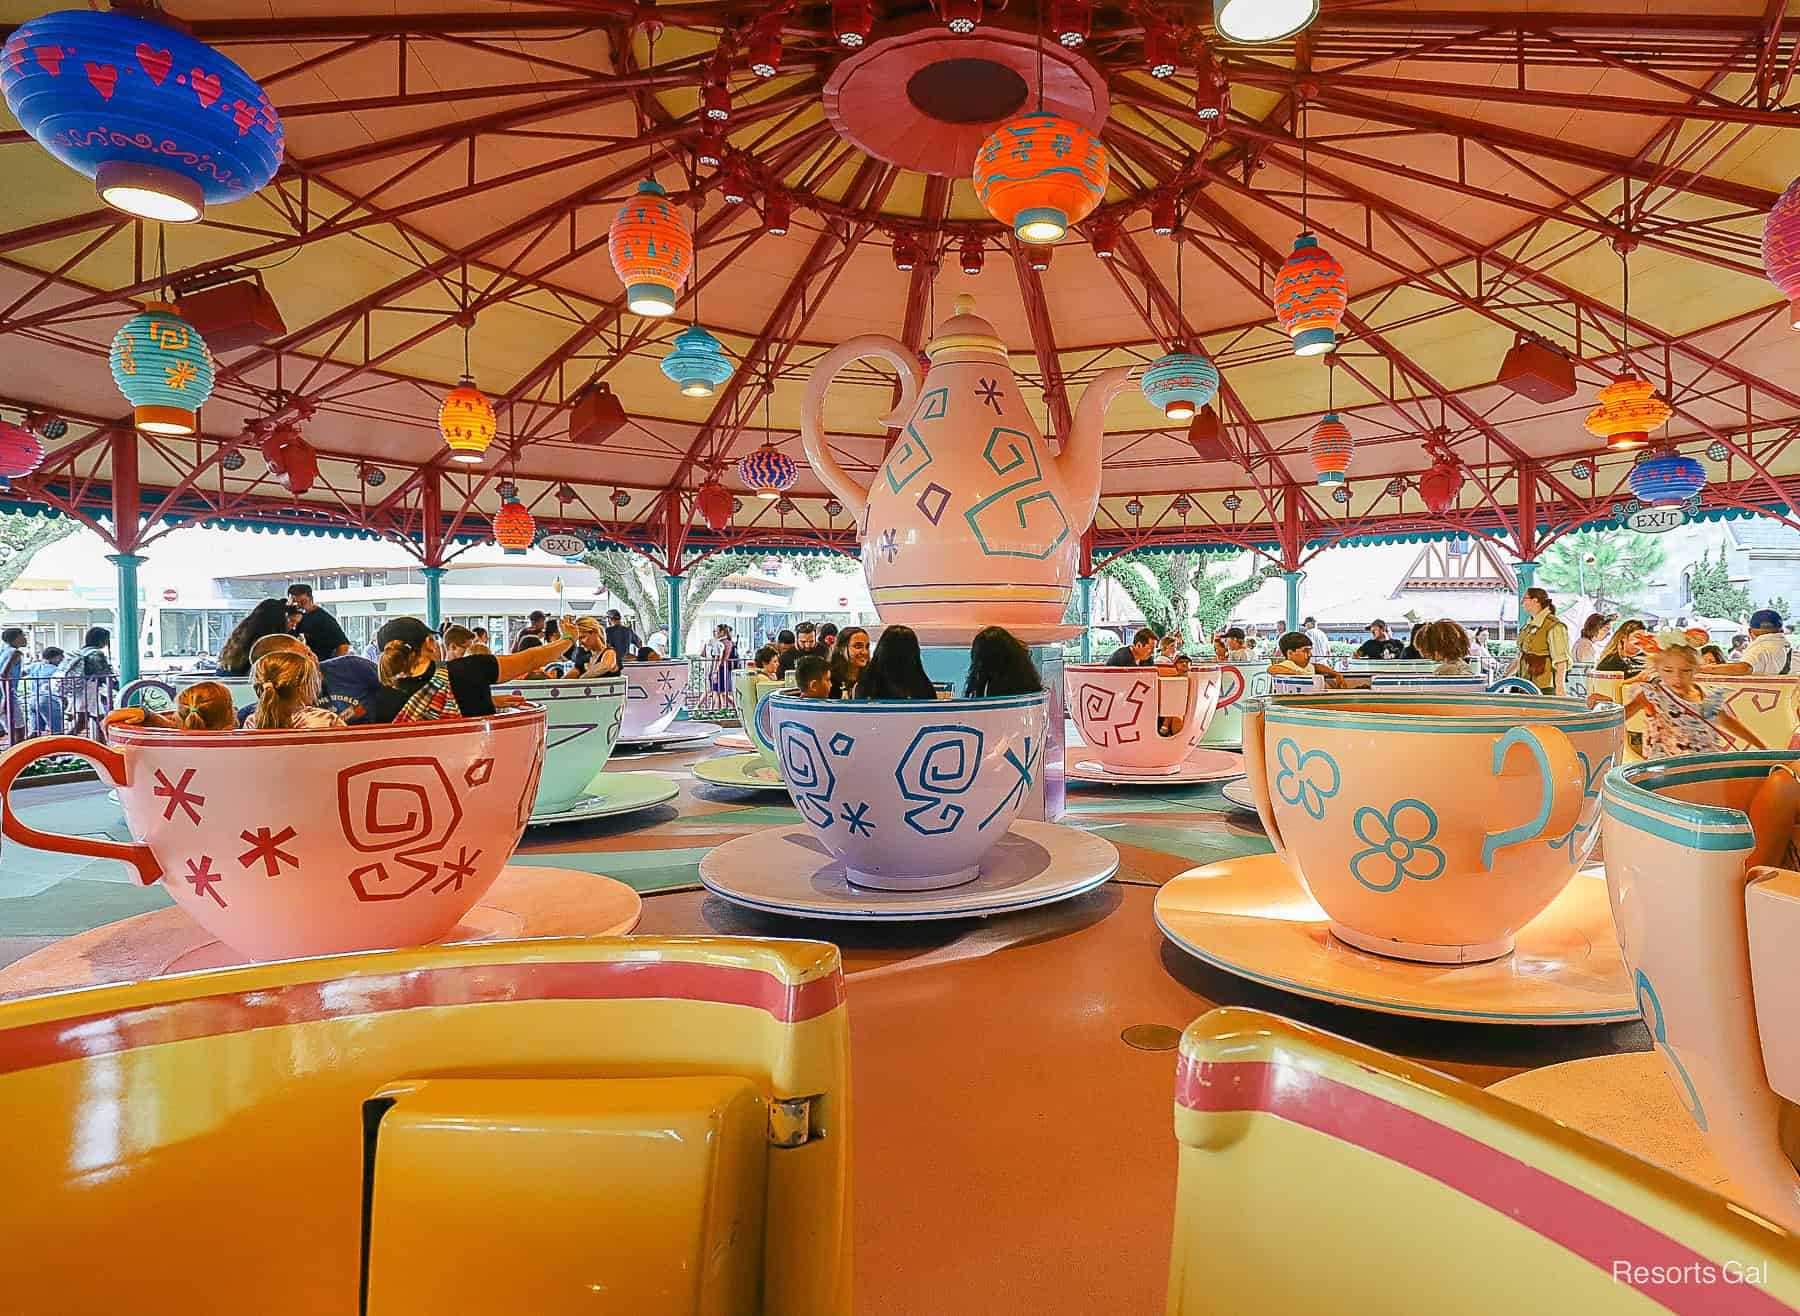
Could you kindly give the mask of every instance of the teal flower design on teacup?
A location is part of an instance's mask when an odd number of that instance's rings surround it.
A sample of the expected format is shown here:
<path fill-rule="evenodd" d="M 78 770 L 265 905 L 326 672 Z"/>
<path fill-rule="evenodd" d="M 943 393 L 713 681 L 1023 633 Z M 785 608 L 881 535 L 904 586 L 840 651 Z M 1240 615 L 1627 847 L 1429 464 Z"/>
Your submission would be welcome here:
<path fill-rule="evenodd" d="M 1275 785 L 1278 796 L 1289 805 L 1300 805 L 1314 820 L 1322 820 L 1326 800 L 1336 795 L 1340 788 L 1340 774 L 1334 760 L 1324 751 L 1315 750 L 1302 753 L 1293 738 L 1284 738 L 1277 744 L 1276 757 L 1278 769 Z"/>
<path fill-rule="evenodd" d="M 1427 882 L 1443 874 L 1447 861 L 1442 850 L 1430 843 L 1438 833 L 1438 820 L 1434 812 L 1422 802 L 1409 799 L 1396 802 L 1386 814 L 1367 806 L 1358 809 L 1353 819 L 1354 832 L 1368 847 L 1351 857 L 1352 874 L 1358 882 L 1375 891 L 1386 892 L 1397 888 L 1404 877 Z"/>

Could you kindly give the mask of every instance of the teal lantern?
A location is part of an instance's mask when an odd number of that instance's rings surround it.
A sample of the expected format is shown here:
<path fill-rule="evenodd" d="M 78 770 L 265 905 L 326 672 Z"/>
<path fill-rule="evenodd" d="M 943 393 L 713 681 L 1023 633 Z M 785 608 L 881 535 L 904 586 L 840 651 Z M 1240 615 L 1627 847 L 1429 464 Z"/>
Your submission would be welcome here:
<path fill-rule="evenodd" d="M 729 379 L 735 368 L 716 337 L 696 325 L 691 325 L 677 336 L 672 349 L 661 361 L 661 371 L 678 385 L 682 394 L 692 397 L 712 397 L 719 386 Z"/>
<path fill-rule="evenodd" d="M 1146 369 L 1141 382 L 1142 395 L 1153 405 L 1162 410 L 1169 420 L 1181 422 L 1191 420 L 1198 410 L 1211 402 L 1217 393 L 1220 381 L 1219 372 L 1212 362 L 1201 352 L 1178 351 L 1165 354 Z"/>
<path fill-rule="evenodd" d="M 168 304 L 151 303 L 118 330 L 111 347 L 110 368 L 117 387 L 135 409 L 135 426 L 148 434 L 191 435 L 197 431 L 197 412 L 210 396 L 216 379 L 213 358 L 202 336 Z"/>

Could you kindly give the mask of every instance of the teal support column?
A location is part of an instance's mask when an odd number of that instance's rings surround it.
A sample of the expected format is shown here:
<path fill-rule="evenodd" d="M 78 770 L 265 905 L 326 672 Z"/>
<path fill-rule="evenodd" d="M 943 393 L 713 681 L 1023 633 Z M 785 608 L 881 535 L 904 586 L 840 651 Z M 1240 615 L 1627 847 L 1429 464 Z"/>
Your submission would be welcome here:
<path fill-rule="evenodd" d="M 1299 586 L 1306 573 L 1299 571 L 1283 571 L 1282 576 L 1284 587 L 1285 611 L 1285 629 L 1290 632 L 1299 630 L 1300 619 Z"/>
<path fill-rule="evenodd" d="M 108 561 L 115 565 L 117 594 L 115 647 L 120 683 L 124 685 L 139 679 L 141 673 L 142 623 L 138 599 L 137 568 L 148 559 L 136 554 L 123 553 L 108 556 Z"/>
<path fill-rule="evenodd" d="M 447 568 L 439 566 L 428 566 L 421 569 L 425 586 L 425 607 L 427 624 L 434 632 L 440 630 L 442 623 L 442 605 L 441 582 Z"/>
<path fill-rule="evenodd" d="M 1519 603 L 1517 621 L 1517 625 L 1522 628 L 1527 620 L 1524 608 L 1524 599 L 1526 591 L 1534 586 L 1537 569 L 1539 564 L 1535 561 L 1522 561 L 1516 564 Z"/>
<path fill-rule="evenodd" d="M 682 656 L 684 625 L 682 604 L 683 598 L 684 577 L 678 574 L 672 574 L 665 577 L 668 586 L 669 652 L 666 656 L 670 658 L 678 658 Z"/>
<path fill-rule="evenodd" d="M 1082 631 L 1080 642 L 1081 663 L 1092 662 L 1091 628 L 1093 623 L 1092 608 L 1092 599 L 1094 580 L 1092 575 L 1083 575 L 1078 577 Z"/>

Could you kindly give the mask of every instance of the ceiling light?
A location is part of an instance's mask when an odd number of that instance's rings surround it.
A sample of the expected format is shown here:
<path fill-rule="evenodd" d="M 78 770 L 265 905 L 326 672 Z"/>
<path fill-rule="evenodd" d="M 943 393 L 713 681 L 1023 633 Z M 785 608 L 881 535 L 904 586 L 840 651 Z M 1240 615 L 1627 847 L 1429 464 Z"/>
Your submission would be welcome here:
<path fill-rule="evenodd" d="M 1214 26 L 1218 34 L 1231 41 L 1243 44 L 1274 42 L 1294 35 L 1312 23 L 1319 13 L 1319 0 L 1214 0 Z"/>

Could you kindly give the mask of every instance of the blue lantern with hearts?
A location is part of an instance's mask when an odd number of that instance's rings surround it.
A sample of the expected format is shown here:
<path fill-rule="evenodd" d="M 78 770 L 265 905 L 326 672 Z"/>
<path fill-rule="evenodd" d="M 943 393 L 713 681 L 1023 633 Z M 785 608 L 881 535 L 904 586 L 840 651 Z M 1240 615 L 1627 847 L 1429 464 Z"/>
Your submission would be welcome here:
<path fill-rule="evenodd" d="M 0 50 L 0 92 L 25 131 L 55 158 L 94 181 L 103 201 L 129 214 L 157 221 L 188 222 L 200 219 L 207 204 L 224 204 L 249 197 L 271 181 L 283 160 L 282 122 L 264 90 L 233 61 L 174 27 L 120 11 L 82 10 L 58 11 L 20 24 Z"/>
<path fill-rule="evenodd" d="M 1216 396 L 1220 381 L 1219 372 L 1210 359 L 1200 352 L 1178 351 L 1166 354 L 1146 369 L 1141 381 L 1141 389 L 1146 399 L 1164 412 L 1169 420 L 1187 422 Z"/>
<path fill-rule="evenodd" d="M 1699 494 L 1705 487 L 1707 480 L 1705 470 L 1701 463 L 1670 448 L 1663 448 L 1634 466 L 1627 478 L 1629 489 L 1643 503 L 1649 505 L 1674 505 L 1683 503 Z"/>
<path fill-rule="evenodd" d="M 200 333 L 165 303 L 151 303 L 118 330 L 111 345 L 110 365 L 115 384 L 134 408 L 136 428 L 150 434 L 187 435 L 197 432 L 197 412 L 209 397 L 214 385 L 214 361 Z"/>

